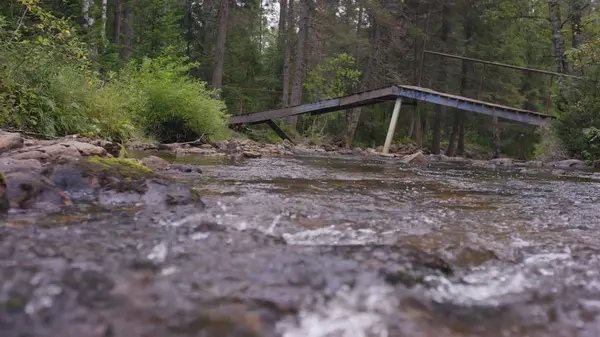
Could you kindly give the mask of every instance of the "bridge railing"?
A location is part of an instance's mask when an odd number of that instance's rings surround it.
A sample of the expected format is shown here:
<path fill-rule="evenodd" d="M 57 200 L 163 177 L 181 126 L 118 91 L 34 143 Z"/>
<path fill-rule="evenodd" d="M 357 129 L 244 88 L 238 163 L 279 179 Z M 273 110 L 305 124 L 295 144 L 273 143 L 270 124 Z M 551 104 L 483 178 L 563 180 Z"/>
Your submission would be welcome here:
<path fill-rule="evenodd" d="M 480 100 L 484 99 L 485 91 L 486 86 L 493 86 L 496 79 L 489 79 L 490 75 L 497 73 L 497 69 L 492 70 L 491 67 L 516 70 L 533 74 L 539 74 L 548 78 L 547 83 L 543 89 L 545 98 L 539 97 L 538 99 L 543 101 L 545 113 L 549 113 L 551 104 L 551 92 L 554 80 L 559 77 L 566 77 L 579 78 L 578 76 L 538 69 L 531 68 L 496 62 L 432 51 L 424 49 L 421 55 L 418 74 L 418 86 L 427 87 L 436 90 L 448 92 L 447 88 L 439 88 L 443 84 L 437 83 L 431 83 L 436 81 L 430 77 L 428 83 L 425 83 L 425 59 L 427 55 L 450 59 L 454 59 L 482 65 L 481 67 L 473 68 L 470 74 L 467 74 L 466 79 L 476 83 L 476 94 L 465 95 L 465 93 L 454 93 Z M 473 84 L 468 91 L 473 92 Z M 502 93 L 493 93 L 497 95 L 502 95 Z M 477 77 L 472 77 L 474 72 Z M 494 102 L 497 103 L 502 103 L 506 104 L 506 102 Z M 491 100 L 487 96 L 485 100 Z M 458 76 L 463 76 L 463 73 Z"/>

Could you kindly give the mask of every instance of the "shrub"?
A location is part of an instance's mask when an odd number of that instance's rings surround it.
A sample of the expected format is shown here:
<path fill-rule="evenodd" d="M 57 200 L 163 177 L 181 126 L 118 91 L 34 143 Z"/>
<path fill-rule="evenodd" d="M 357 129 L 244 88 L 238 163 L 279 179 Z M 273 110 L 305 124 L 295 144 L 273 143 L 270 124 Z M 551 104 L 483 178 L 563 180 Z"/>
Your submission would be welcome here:
<path fill-rule="evenodd" d="M 583 159 L 592 160 L 600 158 L 600 140 L 593 131 L 600 128 L 600 66 L 587 73 L 585 77 L 579 80 L 575 80 L 564 84 L 559 93 L 557 100 L 557 110 L 559 114 L 555 127 L 558 136 L 565 145 L 568 151 L 572 154 Z"/>
<path fill-rule="evenodd" d="M 149 135 L 154 136 L 157 140 L 166 142 L 194 140 L 202 136 L 214 139 L 222 139 L 228 136 L 226 108 L 224 102 L 216 98 L 217 92 L 207 89 L 206 83 L 188 77 L 187 74 L 194 64 L 187 64 L 185 58 L 178 58 L 169 56 L 165 53 L 155 59 L 145 59 L 141 62 L 131 63 L 121 74 L 122 79 L 129 84 L 130 92 L 133 101 L 130 107 L 133 116 L 137 125 Z"/>

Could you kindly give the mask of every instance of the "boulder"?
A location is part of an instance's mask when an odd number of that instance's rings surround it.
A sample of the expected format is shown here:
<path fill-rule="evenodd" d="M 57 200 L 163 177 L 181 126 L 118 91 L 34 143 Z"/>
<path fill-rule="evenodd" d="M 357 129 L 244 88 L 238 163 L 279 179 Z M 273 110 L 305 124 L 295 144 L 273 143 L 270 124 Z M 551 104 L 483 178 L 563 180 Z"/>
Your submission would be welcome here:
<path fill-rule="evenodd" d="M 383 152 L 383 146 L 379 146 L 375 148 L 376 152 L 381 153 Z"/>
<path fill-rule="evenodd" d="M 575 159 L 570 159 L 572 160 L 566 160 L 554 162 L 548 165 L 554 167 L 559 168 L 563 168 L 582 169 L 587 169 L 591 167 L 588 165 L 583 161 Z"/>
<path fill-rule="evenodd" d="M 62 190 L 75 201 L 96 202 L 102 205 L 169 207 L 167 206 L 193 204 L 203 209 L 204 205 L 195 192 L 190 188 L 169 178 L 158 175 L 149 168 L 132 159 L 110 158 L 95 157 L 85 158 L 77 162 L 53 167 L 49 175 L 53 184 Z"/>
<path fill-rule="evenodd" d="M 103 140 L 99 140 L 92 143 L 95 145 L 101 147 L 111 156 L 115 157 L 119 157 L 121 150 L 121 144 L 114 142 Z"/>
<path fill-rule="evenodd" d="M 529 161 L 524 164 L 527 167 L 541 167 L 543 166 L 543 162 L 541 161 Z"/>
<path fill-rule="evenodd" d="M 78 160 L 81 156 L 80 152 L 74 147 L 66 144 L 57 144 L 46 146 L 41 147 L 36 150 L 45 153 L 49 156 L 49 160 L 56 160 L 73 161 Z"/>
<path fill-rule="evenodd" d="M 187 151 L 188 154 L 197 155 L 202 155 L 206 156 L 211 155 L 215 155 L 217 152 L 213 149 L 212 149 L 193 148 L 192 148 L 188 150 Z"/>
<path fill-rule="evenodd" d="M 0 153 L 8 152 L 14 149 L 22 148 L 24 145 L 24 139 L 19 133 L 1 132 L 0 135 Z"/>
<path fill-rule="evenodd" d="M 171 168 L 171 164 L 167 161 L 166 160 L 156 156 L 151 156 L 144 158 L 141 160 L 142 164 L 143 164 L 155 170 L 168 170 Z"/>
<path fill-rule="evenodd" d="M 228 141 L 218 141 L 212 143 L 212 146 L 220 151 L 226 151 L 228 148 Z"/>
<path fill-rule="evenodd" d="M 493 168 L 492 169 L 496 168 L 496 164 L 490 161 L 480 160 L 472 160 L 470 164 L 474 167 L 489 168 Z"/>
<path fill-rule="evenodd" d="M 360 155 L 364 154 L 363 150 L 361 148 L 357 147 L 353 149 L 352 152 L 353 155 Z"/>
<path fill-rule="evenodd" d="M 108 154 L 105 148 L 88 143 L 75 141 L 69 141 L 69 142 L 58 144 L 60 145 L 72 147 L 76 149 L 83 156 L 99 156 L 106 157 Z"/>
<path fill-rule="evenodd" d="M 245 151 L 242 153 L 245 158 L 258 158 L 262 157 L 262 154 L 259 152 L 249 151 Z"/>
<path fill-rule="evenodd" d="M 32 159 L 15 159 L 8 157 L 0 158 L 0 173 L 6 174 L 13 172 L 40 172 L 42 169 L 42 165 L 38 160 Z"/>
<path fill-rule="evenodd" d="M 13 154 L 10 154 L 9 158 L 23 160 L 32 159 L 44 162 L 50 159 L 50 155 L 44 152 L 36 150 L 31 151 Z"/>
<path fill-rule="evenodd" d="M 449 157 L 443 154 L 432 154 L 428 156 L 431 160 L 438 161 L 450 161 L 451 159 L 451 157 Z"/>
<path fill-rule="evenodd" d="M 5 198 L 12 209 L 47 211 L 57 211 L 61 209 L 72 205 L 71 199 L 59 188 L 51 181 L 39 172 L 14 172 L 3 175 L 6 183 L 5 194 Z"/>
<path fill-rule="evenodd" d="M 420 151 L 419 151 L 415 153 L 414 154 L 405 156 L 401 159 L 401 163 L 406 165 L 415 166 L 426 166 L 428 165 L 428 161 L 424 154 Z"/>
<path fill-rule="evenodd" d="M 514 165 L 514 160 L 511 158 L 496 158 L 491 160 L 490 159 L 490 163 L 496 166 L 509 167 L 515 166 Z"/>

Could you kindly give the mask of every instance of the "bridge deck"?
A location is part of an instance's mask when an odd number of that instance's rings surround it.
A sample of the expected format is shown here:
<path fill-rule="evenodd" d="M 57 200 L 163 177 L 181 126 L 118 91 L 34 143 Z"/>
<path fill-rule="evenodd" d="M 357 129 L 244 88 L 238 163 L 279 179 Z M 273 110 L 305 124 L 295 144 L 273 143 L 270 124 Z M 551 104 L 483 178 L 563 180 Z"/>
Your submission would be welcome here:
<path fill-rule="evenodd" d="M 309 113 L 313 115 L 375 104 L 396 99 L 400 97 L 423 101 L 473 112 L 539 126 L 549 126 L 554 116 L 527 110 L 500 105 L 455 95 L 439 92 L 425 88 L 402 85 L 373 90 L 350 95 L 297 106 L 235 116 L 229 120 L 229 124 L 246 124 L 264 122 L 277 118 L 281 118 Z"/>

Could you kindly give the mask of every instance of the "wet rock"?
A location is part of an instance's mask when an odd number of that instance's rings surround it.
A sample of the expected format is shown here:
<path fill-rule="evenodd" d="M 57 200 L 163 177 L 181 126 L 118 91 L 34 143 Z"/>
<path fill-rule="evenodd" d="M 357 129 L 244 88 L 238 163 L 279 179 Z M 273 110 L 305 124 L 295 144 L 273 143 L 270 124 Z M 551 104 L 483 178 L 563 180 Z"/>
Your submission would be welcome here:
<path fill-rule="evenodd" d="M 220 151 L 226 151 L 228 147 L 228 141 L 217 141 L 212 143 L 212 146 Z"/>
<path fill-rule="evenodd" d="M 410 155 L 406 156 L 401 159 L 401 163 L 404 164 L 412 166 L 419 166 L 423 167 L 428 165 L 428 161 L 424 154 L 420 151 Z"/>
<path fill-rule="evenodd" d="M 584 162 L 584 161 L 573 159 L 569 160 L 566 160 L 549 163 L 549 166 L 560 168 L 581 169 L 587 169 L 591 167 Z"/>
<path fill-rule="evenodd" d="M 104 157 L 108 156 L 107 150 L 102 147 L 94 145 L 89 143 L 81 142 L 71 141 L 64 143 L 64 145 L 73 147 L 78 150 L 81 156 L 99 156 Z"/>
<path fill-rule="evenodd" d="M 169 167 L 173 170 L 176 170 L 185 173 L 203 173 L 202 169 L 196 165 L 182 164 L 173 164 Z"/>
<path fill-rule="evenodd" d="M 210 144 L 202 144 L 200 147 L 200 148 L 205 149 L 214 149 L 214 147 Z"/>
<path fill-rule="evenodd" d="M 372 148 L 368 148 L 364 151 L 368 154 L 375 154 L 378 152 L 374 149 Z"/>
<path fill-rule="evenodd" d="M 245 151 L 242 153 L 245 158 L 261 158 L 262 156 L 263 155 L 259 152 L 249 151 Z"/>
<path fill-rule="evenodd" d="M 357 147 L 353 149 L 352 152 L 353 155 L 360 155 L 364 154 L 364 152 L 361 148 Z"/>
<path fill-rule="evenodd" d="M 14 172 L 5 175 L 6 189 L 5 195 L 9 202 L 12 209 L 23 209 L 53 211 L 72 205 L 71 199 L 49 179 L 36 172 Z"/>
<path fill-rule="evenodd" d="M 119 157 L 121 152 L 121 144 L 114 142 L 103 140 L 98 140 L 91 143 L 95 145 L 103 148 L 106 152 L 108 154 L 113 157 Z"/>
<path fill-rule="evenodd" d="M 171 164 L 167 161 L 166 160 L 156 156 L 151 156 L 144 158 L 141 160 L 142 164 L 143 164 L 155 170 L 168 170 L 171 168 Z"/>
<path fill-rule="evenodd" d="M 78 149 L 75 147 L 65 143 L 57 144 L 41 147 L 36 150 L 38 151 L 47 154 L 51 160 L 75 161 L 82 157 Z"/>
<path fill-rule="evenodd" d="M 541 161 L 529 161 L 524 164 L 527 167 L 541 167 L 543 166 L 543 162 Z"/>
<path fill-rule="evenodd" d="M 514 166 L 514 160 L 511 158 L 496 158 L 491 160 L 490 159 L 490 163 L 496 166 L 506 167 L 510 167 Z"/>
<path fill-rule="evenodd" d="M 0 132 L 0 154 L 11 150 L 20 148 L 24 146 L 24 140 L 22 136 L 18 133 Z"/>
<path fill-rule="evenodd" d="M 541 171 L 535 169 L 527 168 L 521 168 L 519 171 L 519 173 L 524 174 L 537 174 Z"/>
<path fill-rule="evenodd" d="M 428 156 L 431 160 L 438 161 L 450 161 L 451 158 L 443 154 L 431 154 Z"/>
<path fill-rule="evenodd" d="M 286 139 L 286 140 L 283 141 L 282 144 L 285 149 L 289 151 L 290 150 L 292 150 L 295 146 L 290 141 Z"/>
<path fill-rule="evenodd" d="M 195 155 L 208 156 L 218 154 L 216 153 L 218 152 L 213 149 L 194 148 L 190 148 L 192 149 L 186 150 L 187 154 Z"/>
<path fill-rule="evenodd" d="M 88 160 L 82 160 L 76 163 L 54 167 L 49 174 L 53 183 L 62 189 L 76 201 L 95 202 L 104 205 L 152 206 L 165 207 L 176 205 L 186 205 L 193 204 L 202 209 L 204 205 L 196 193 L 188 187 L 182 184 L 160 176 L 156 174 L 149 168 L 132 160 L 113 158 L 104 159 L 97 157 L 92 157 Z"/>
<path fill-rule="evenodd" d="M 380 146 L 376 147 L 376 152 L 381 153 L 383 152 L 383 146 Z"/>
<path fill-rule="evenodd" d="M 6 157 L 4 158 L 0 158 L 0 173 L 5 173 L 3 174 L 14 172 L 40 172 L 42 169 L 42 165 L 38 160 L 32 159 L 14 159 L 10 157 Z"/>
<path fill-rule="evenodd" d="M 489 161 L 481 160 L 472 160 L 470 164 L 474 167 L 486 168 L 490 168 L 495 169 L 497 165 Z"/>
<path fill-rule="evenodd" d="M 330 144 L 326 144 L 322 146 L 322 149 L 326 151 L 327 152 L 332 152 L 337 150 L 337 146 Z"/>
<path fill-rule="evenodd" d="M 24 160 L 31 159 L 43 162 L 45 162 L 52 158 L 51 157 L 50 154 L 41 151 L 35 150 L 34 150 L 26 152 L 13 154 L 10 155 L 10 158 L 15 159 L 22 159 Z"/>

